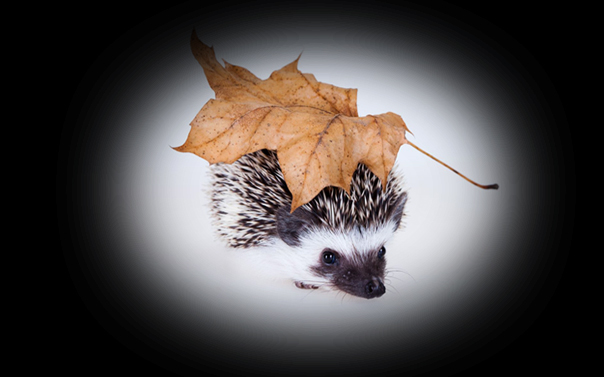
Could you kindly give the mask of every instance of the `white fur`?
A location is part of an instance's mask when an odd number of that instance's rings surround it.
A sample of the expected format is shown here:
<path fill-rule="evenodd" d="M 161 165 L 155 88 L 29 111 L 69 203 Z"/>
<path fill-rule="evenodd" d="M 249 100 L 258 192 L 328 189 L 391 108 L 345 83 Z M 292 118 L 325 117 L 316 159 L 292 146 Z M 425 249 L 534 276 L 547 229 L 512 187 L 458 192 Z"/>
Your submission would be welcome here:
<path fill-rule="evenodd" d="M 327 248 L 336 251 L 347 258 L 353 258 L 359 254 L 378 251 L 393 236 L 394 223 L 388 222 L 382 227 L 376 229 L 348 232 L 332 231 L 324 229 L 318 229 L 308 232 L 302 237 L 300 246 L 292 247 L 277 238 L 267 245 L 244 250 L 245 253 L 253 253 L 255 258 L 261 266 L 274 275 L 276 270 L 276 277 L 302 282 L 311 285 L 316 285 L 327 289 L 331 288 L 328 277 L 319 276 L 312 271 L 310 267 L 320 264 L 323 250 Z"/>

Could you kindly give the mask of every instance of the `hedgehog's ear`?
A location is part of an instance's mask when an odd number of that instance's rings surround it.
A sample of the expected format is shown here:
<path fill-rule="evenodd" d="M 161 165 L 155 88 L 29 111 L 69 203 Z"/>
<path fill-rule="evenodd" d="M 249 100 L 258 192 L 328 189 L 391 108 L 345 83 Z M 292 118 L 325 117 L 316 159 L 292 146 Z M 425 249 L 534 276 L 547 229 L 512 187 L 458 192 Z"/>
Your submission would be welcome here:
<path fill-rule="evenodd" d="M 300 236 L 314 224 L 317 220 L 313 214 L 301 207 L 297 209 L 291 214 L 288 207 L 282 207 L 277 212 L 276 216 L 277 232 L 280 238 L 287 244 L 292 247 L 300 245 Z"/>
<path fill-rule="evenodd" d="M 407 193 L 403 192 L 399 197 L 393 206 L 392 211 L 390 215 L 391 220 L 394 225 L 394 229 L 395 231 L 399 228 L 402 217 L 404 212 L 404 208 L 407 200 Z"/>

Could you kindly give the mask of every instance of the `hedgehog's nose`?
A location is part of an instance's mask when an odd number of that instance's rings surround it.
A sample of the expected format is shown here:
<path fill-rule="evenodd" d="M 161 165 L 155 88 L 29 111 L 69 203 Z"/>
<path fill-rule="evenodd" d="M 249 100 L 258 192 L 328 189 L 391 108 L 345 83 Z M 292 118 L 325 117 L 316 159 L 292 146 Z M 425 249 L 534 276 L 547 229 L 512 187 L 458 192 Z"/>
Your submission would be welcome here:
<path fill-rule="evenodd" d="M 385 293 L 386 289 L 383 283 L 378 279 L 373 279 L 366 284 L 365 289 L 366 297 L 369 298 L 379 297 L 383 295 Z"/>

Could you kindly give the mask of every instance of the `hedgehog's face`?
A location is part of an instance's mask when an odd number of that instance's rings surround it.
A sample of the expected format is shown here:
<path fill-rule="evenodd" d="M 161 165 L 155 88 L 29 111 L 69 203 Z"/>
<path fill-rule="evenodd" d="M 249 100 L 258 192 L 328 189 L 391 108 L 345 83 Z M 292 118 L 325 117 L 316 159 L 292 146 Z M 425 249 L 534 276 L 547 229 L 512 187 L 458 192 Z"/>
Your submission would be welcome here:
<path fill-rule="evenodd" d="M 370 229 L 359 227 L 351 229 L 331 229 L 314 218 L 312 213 L 299 209 L 292 214 L 285 210 L 279 211 L 277 218 L 279 237 L 292 249 L 287 254 L 292 256 L 292 277 L 299 288 L 315 289 L 320 287 L 336 289 L 358 297 L 373 298 L 382 296 L 386 290 L 384 283 L 386 271 L 386 243 L 398 228 L 401 220 L 405 198 L 402 198 L 399 204 L 400 210 L 392 212 L 392 216 L 385 218 L 383 222 Z"/>
<path fill-rule="evenodd" d="M 357 229 L 349 231 L 334 231 L 326 229 L 315 228 L 303 234 L 296 245 L 288 253 L 298 259 L 288 259 L 297 265 L 293 271 L 293 277 L 298 288 L 325 288 L 337 290 L 356 296 L 366 298 L 373 298 L 382 296 L 386 290 L 384 283 L 386 271 L 386 249 L 385 244 L 391 237 L 393 233 L 393 228 L 388 227 L 380 229 Z"/>
<path fill-rule="evenodd" d="M 328 280 L 332 286 L 344 292 L 361 297 L 368 298 L 381 297 L 385 292 L 385 287 L 384 282 L 386 263 L 385 256 L 386 249 L 383 245 L 377 250 L 370 250 L 363 252 L 356 251 L 350 252 L 339 252 L 330 248 L 326 248 L 321 252 L 319 261 L 310 268 L 315 274 Z"/>

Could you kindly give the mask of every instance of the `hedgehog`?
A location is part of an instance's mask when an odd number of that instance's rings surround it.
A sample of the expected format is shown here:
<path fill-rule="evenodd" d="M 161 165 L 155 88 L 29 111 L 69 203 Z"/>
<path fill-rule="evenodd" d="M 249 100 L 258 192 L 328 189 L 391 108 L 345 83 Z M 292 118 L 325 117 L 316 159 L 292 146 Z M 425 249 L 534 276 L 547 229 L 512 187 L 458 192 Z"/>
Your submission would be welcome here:
<path fill-rule="evenodd" d="M 232 248 L 262 250 L 262 253 L 272 253 L 279 269 L 300 289 L 323 289 L 341 291 L 351 295 L 369 299 L 382 296 L 386 290 L 384 283 L 386 272 L 386 243 L 401 226 L 407 194 L 402 188 L 401 179 L 392 168 L 385 189 L 378 177 L 364 164 L 359 163 L 353 175 L 349 193 L 338 187 L 326 187 L 309 202 L 291 212 L 292 195 L 287 186 L 275 151 L 263 149 L 243 156 L 233 163 L 217 163 L 210 166 L 211 177 L 210 208 L 217 234 Z"/>

